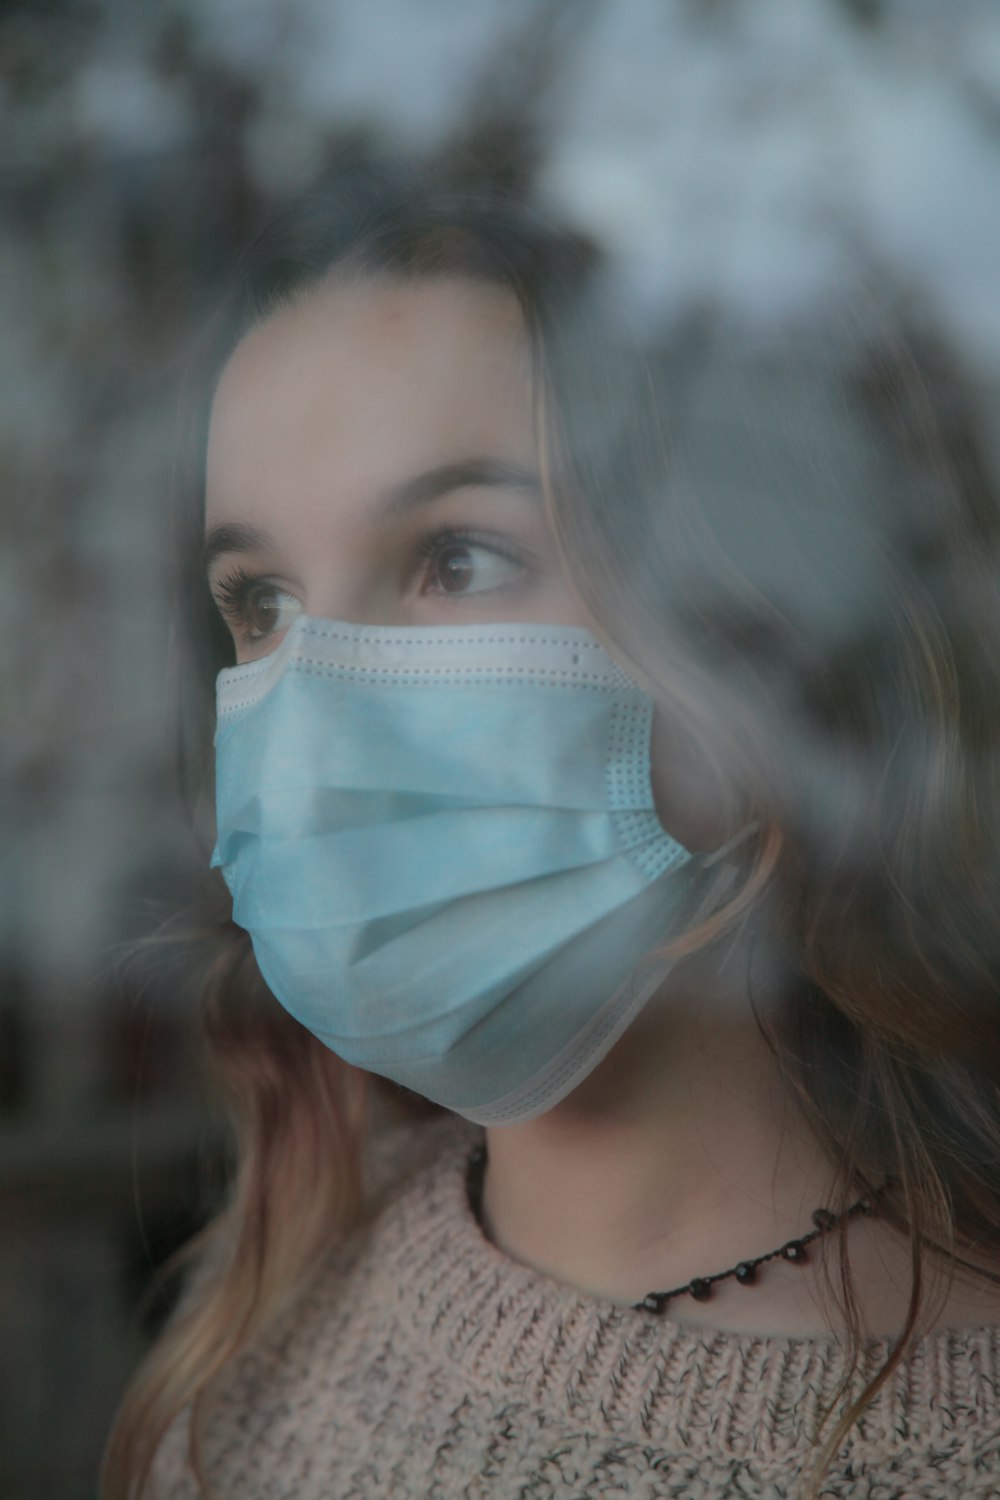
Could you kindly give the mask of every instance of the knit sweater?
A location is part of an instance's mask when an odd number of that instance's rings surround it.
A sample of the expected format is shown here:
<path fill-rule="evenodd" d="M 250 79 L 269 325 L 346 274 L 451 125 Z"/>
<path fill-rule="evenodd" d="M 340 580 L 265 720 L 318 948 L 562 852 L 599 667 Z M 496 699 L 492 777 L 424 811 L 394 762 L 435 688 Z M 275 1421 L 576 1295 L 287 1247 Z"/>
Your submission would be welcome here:
<path fill-rule="evenodd" d="M 289 1307 L 228 1373 L 213 1403 L 202 1450 L 206 1477 L 217 1500 L 592 1500 L 795 1500 L 809 1469 L 818 1420 L 845 1372 L 837 1339 L 734 1335 L 691 1326 L 587 1296 L 514 1262 L 486 1240 L 469 1206 L 465 1184 L 466 1155 L 481 1132 L 457 1120 L 410 1126 L 411 1159 L 368 1226 L 332 1255 Z M 995 1500 L 1000 1494 L 1000 1328 L 934 1332 L 922 1341 L 853 1428 L 822 1484 L 823 1500 Z M 192 1500 L 199 1493 L 187 1469 L 185 1423 L 181 1419 L 162 1445 L 154 1469 L 156 1500 Z M 885 1340 L 867 1345 L 857 1380 L 868 1377 L 889 1351 Z"/>

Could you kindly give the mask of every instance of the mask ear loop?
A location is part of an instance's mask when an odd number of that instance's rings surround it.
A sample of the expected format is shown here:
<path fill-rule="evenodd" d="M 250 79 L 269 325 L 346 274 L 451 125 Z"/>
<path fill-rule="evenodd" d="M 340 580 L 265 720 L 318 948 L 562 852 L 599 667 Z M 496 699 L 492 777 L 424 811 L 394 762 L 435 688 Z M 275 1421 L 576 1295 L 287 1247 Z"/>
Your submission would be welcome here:
<path fill-rule="evenodd" d="M 745 826 L 717 849 L 699 858 L 702 868 L 709 868 L 723 861 L 729 853 L 758 831 L 760 826 L 758 822 L 754 821 Z"/>
<path fill-rule="evenodd" d="M 700 872 L 719 866 L 717 879 L 709 881 L 708 892 L 702 891 L 684 933 L 662 950 L 654 950 L 641 962 L 666 963 L 670 968 L 678 959 L 686 957 L 710 943 L 731 925 L 732 921 L 746 911 L 767 881 L 777 862 L 783 843 L 781 832 L 774 824 L 767 832 L 758 865 L 745 885 L 727 905 L 726 897 L 738 876 L 737 866 L 726 859 L 732 850 L 761 829 L 759 823 L 751 822 L 717 849 L 706 855 L 695 855 Z"/>

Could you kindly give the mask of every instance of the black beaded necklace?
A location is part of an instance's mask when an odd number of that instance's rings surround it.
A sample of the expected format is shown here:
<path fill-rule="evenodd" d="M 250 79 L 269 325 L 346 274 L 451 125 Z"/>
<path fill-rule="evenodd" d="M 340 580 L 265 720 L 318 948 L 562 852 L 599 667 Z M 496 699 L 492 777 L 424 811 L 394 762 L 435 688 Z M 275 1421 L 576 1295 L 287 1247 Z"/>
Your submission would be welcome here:
<path fill-rule="evenodd" d="M 741 1286 L 752 1286 L 756 1280 L 759 1267 L 777 1258 L 794 1265 L 800 1265 L 808 1261 L 808 1246 L 842 1223 L 860 1215 L 871 1215 L 874 1211 L 874 1199 L 860 1199 L 838 1216 L 824 1208 L 817 1208 L 812 1215 L 814 1228 L 802 1236 L 791 1240 L 764 1255 L 741 1261 L 728 1270 L 694 1278 L 681 1285 L 666 1291 L 648 1293 L 632 1307 L 636 1310 L 662 1314 L 671 1300 L 686 1294 L 699 1302 L 709 1300 L 717 1284 L 733 1278 Z M 470 1153 L 467 1164 L 466 1183 L 469 1203 L 476 1220 L 481 1223 L 482 1195 L 487 1154 L 485 1145 L 477 1144 Z"/>

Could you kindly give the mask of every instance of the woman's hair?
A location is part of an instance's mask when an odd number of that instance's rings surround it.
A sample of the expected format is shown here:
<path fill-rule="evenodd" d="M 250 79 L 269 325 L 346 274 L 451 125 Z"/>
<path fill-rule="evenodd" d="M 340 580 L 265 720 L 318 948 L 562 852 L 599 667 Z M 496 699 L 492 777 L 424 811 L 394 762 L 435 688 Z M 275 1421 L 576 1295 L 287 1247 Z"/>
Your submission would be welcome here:
<path fill-rule="evenodd" d="M 177 484 L 177 658 L 185 699 L 183 753 L 196 801 L 208 788 L 214 675 L 233 658 L 201 569 L 204 461 L 211 390 L 243 333 L 326 277 L 463 277 L 507 289 L 519 302 L 534 353 L 539 444 L 551 523 L 574 584 L 605 639 L 632 667 L 697 752 L 713 805 L 733 828 L 756 828 L 732 853 L 742 876 L 739 892 L 694 941 L 707 942 L 754 911 L 767 938 L 763 987 L 751 964 L 747 988 L 764 1033 L 805 1116 L 837 1170 L 833 1210 L 877 1190 L 882 1214 L 912 1248 L 910 1313 L 885 1367 L 831 1422 L 819 1469 L 934 1312 L 932 1269 L 940 1297 L 967 1258 L 1000 1264 L 1000 893 L 997 876 L 1000 625 L 995 505 L 969 433 L 886 318 L 842 301 L 772 346 L 706 315 L 643 351 L 595 247 L 471 172 L 367 166 L 336 170 L 279 216 L 250 249 L 192 372 Z M 135 1379 L 110 1440 L 104 1471 L 104 1500 L 137 1496 L 166 1427 L 191 1404 L 194 1438 L 216 1374 L 250 1342 L 330 1244 L 359 1224 L 366 1210 L 360 1161 L 374 1092 L 402 1109 L 430 1108 L 346 1065 L 277 1007 L 258 975 L 248 937 L 223 914 L 207 925 L 212 956 L 203 981 L 208 1056 L 234 1107 L 240 1157 L 228 1205 L 198 1240 L 199 1268 L 181 1310 Z M 848 1329 L 853 1371 L 864 1335 L 842 1233 L 834 1291 Z"/>

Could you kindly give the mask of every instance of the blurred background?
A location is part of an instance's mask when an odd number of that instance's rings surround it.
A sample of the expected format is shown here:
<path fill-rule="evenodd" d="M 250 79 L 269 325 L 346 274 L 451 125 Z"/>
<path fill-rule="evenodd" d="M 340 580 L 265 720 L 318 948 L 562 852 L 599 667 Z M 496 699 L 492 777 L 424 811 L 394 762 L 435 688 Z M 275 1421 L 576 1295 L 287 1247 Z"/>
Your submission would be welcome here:
<path fill-rule="evenodd" d="M 198 1081 L 186 976 L 165 958 L 121 967 L 121 949 L 196 901 L 204 865 L 175 785 L 174 738 L 167 693 L 166 529 L 176 394 L 194 338 L 259 217 L 339 152 L 487 150 L 499 177 L 535 184 L 551 206 L 600 241 L 682 397 L 695 328 L 740 325 L 751 363 L 835 289 L 874 291 L 920 349 L 969 485 L 995 488 L 1000 467 L 1000 8 L 991 0 L 512 0 L 33 0 L 0 8 L 0 1178 L 0 1495 L 5 1500 L 84 1500 L 95 1495 L 96 1461 L 120 1391 L 158 1320 L 138 1304 L 157 1264 L 208 1212 L 225 1158 L 224 1135 Z M 871 434 L 801 408 L 801 443 L 861 451 Z M 684 411 L 724 474 L 726 411 L 717 391 Z M 761 411 L 798 412 L 795 391 L 768 386 Z"/>

